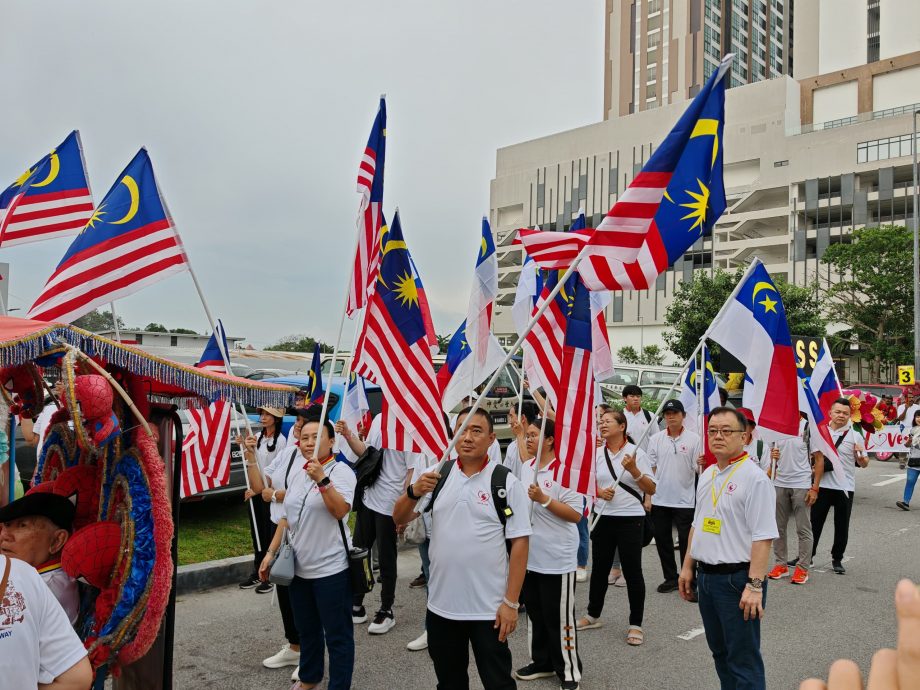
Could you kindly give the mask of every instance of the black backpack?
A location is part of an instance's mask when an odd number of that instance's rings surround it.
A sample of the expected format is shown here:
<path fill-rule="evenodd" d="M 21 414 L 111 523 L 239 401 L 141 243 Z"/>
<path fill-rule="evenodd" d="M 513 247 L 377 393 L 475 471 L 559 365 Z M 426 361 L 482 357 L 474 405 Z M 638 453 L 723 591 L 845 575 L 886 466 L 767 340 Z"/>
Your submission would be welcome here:
<path fill-rule="evenodd" d="M 490 481 L 492 498 L 498 518 L 504 528 L 509 517 L 513 515 L 513 510 L 509 507 L 507 499 L 507 477 L 510 473 L 510 469 L 503 465 L 497 465 L 492 473 Z M 440 473 L 440 477 L 432 492 L 431 498 L 423 512 L 431 512 L 435 501 L 443 487 L 449 474 L 457 461 L 452 459 L 445 462 Z"/>
<path fill-rule="evenodd" d="M 382 463 L 384 450 L 375 448 L 371 446 L 367 446 L 365 451 L 355 463 L 353 469 L 356 476 L 356 485 L 354 497 L 355 509 L 363 504 L 363 495 L 366 488 L 374 484 L 379 477 L 382 467 Z"/>

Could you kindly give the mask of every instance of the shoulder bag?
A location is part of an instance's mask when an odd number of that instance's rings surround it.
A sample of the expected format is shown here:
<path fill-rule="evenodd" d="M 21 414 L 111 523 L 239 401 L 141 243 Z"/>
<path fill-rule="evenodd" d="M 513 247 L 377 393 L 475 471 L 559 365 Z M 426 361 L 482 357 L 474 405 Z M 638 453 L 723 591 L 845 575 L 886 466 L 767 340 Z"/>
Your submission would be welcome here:
<path fill-rule="evenodd" d="M 356 547 L 349 547 L 341 519 L 337 520 L 346 554 L 349 570 L 352 589 L 352 594 L 366 594 L 373 590 L 374 584 L 370 555 L 370 550 Z"/>
<path fill-rule="evenodd" d="M 642 542 L 643 547 L 648 546 L 654 537 L 654 525 L 651 517 L 649 513 L 645 511 Z M 621 481 L 619 487 L 631 495 L 639 501 L 644 511 L 644 494 L 640 494 L 634 489 Z M 617 480 L 617 476 L 610 458 L 609 450 L 605 445 L 604 450 L 606 464 L 615 482 Z"/>

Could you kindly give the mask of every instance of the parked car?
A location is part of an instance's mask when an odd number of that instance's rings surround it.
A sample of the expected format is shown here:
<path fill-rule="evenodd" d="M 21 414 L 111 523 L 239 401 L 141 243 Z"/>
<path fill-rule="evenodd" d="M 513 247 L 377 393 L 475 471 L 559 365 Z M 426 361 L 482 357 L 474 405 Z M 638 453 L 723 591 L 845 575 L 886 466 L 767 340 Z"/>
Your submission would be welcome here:
<path fill-rule="evenodd" d="M 887 384 L 868 383 L 864 384 L 854 384 L 843 388 L 847 390 L 859 390 L 870 394 L 878 398 L 885 396 L 890 396 L 895 399 L 904 396 L 904 389 L 900 386 Z"/>
<path fill-rule="evenodd" d="M 245 376 L 246 379 L 261 381 L 266 379 L 282 377 L 292 374 L 292 372 L 288 370 L 263 368 L 252 370 L 247 374 Z"/>

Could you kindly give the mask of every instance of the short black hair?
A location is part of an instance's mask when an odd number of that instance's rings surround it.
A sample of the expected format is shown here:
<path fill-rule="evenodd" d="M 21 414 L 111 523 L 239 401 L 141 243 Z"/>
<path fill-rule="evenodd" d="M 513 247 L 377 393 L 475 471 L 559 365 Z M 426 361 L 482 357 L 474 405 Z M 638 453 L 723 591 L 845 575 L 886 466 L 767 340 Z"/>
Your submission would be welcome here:
<path fill-rule="evenodd" d="M 539 406 L 534 401 L 525 401 L 521 407 L 521 417 L 525 418 L 529 424 L 531 423 L 540 416 Z"/>
<path fill-rule="evenodd" d="M 530 422 L 531 425 L 539 429 L 539 428 L 543 427 L 543 435 L 544 439 L 554 441 L 555 433 L 555 425 L 553 420 L 547 418 L 545 421 L 541 418 L 537 418 Z"/>
<path fill-rule="evenodd" d="M 321 415 L 321 406 L 317 405 L 306 409 L 306 414 L 303 416 L 305 420 L 305 424 L 312 423 L 319 423 Z M 323 420 L 323 426 L 326 430 L 330 439 L 335 439 L 335 434 L 334 427 L 328 417 Z"/>
<path fill-rule="evenodd" d="M 831 407 L 833 407 L 833 405 L 839 404 L 847 406 L 849 409 L 850 405 L 850 400 L 844 397 L 842 397 L 837 399 L 832 403 Z"/>
<path fill-rule="evenodd" d="M 458 413 L 458 419 L 462 416 L 470 414 L 471 412 L 486 419 L 489 433 L 494 432 L 494 423 L 491 415 L 487 410 L 480 408 L 476 408 L 474 412 L 472 406 L 467 406 Z"/>
<path fill-rule="evenodd" d="M 741 431 L 746 431 L 748 424 L 747 418 L 735 408 L 731 408 L 726 406 L 721 406 L 715 408 L 710 411 L 709 416 L 710 419 L 716 415 L 725 414 L 730 414 L 739 422 Z"/>
<path fill-rule="evenodd" d="M 639 386 L 634 384 L 624 386 L 622 391 L 622 395 L 624 398 L 630 395 L 635 395 L 642 396 L 642 390 Z"/>
<path fill-rule="evenodd" d="M 725 406 L 727 401 L 728 401 L 729 395 L 728 391 L 723 387 L 718 388 L 720 400 L 722 405 Z"/>

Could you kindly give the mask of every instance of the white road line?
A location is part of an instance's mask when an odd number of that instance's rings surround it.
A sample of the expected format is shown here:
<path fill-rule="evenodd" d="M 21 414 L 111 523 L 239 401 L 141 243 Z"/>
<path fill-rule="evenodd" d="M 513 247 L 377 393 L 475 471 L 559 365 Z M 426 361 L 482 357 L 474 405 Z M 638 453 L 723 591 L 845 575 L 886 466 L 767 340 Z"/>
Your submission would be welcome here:
<path fill-rule="evenodd" d="M 893 484 L 906 479 L 906 473 L 902 473 L 897 475 L 878 475 L 884 477 L 891 477 L 893 478 L 878 482 L 871 485 L 878 487 Z"/>
<path fill-rule="evenodd" d="M 703 626 L 695 628 L 683 634 L 676 636 L 680 639 L 687 641 L 694 639 L 700 635 L 704 634 L 705 630 Z"/>

